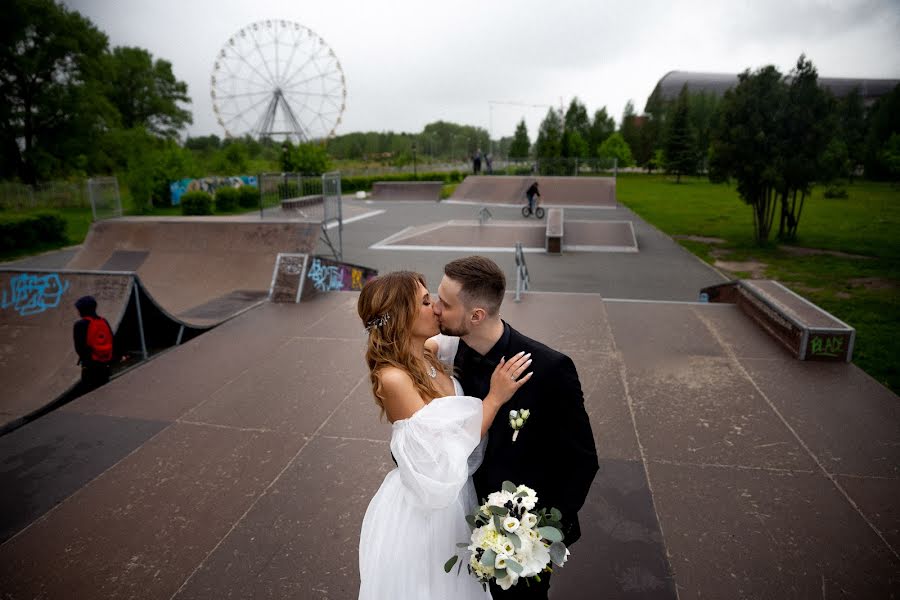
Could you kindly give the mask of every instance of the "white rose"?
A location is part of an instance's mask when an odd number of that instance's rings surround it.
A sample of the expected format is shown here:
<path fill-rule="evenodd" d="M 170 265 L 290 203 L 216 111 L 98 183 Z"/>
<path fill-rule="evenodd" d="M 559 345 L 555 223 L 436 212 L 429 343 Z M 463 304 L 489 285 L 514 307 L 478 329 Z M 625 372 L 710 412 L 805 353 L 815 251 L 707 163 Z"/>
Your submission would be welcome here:
<path fill-rule="evenodd" d="M 519 414 L 519 416 L 523 419 L 527 420 L 529 418 L 530 414 L 530 410 L 528 409 L 522 409 Z"/>
<path fill-rule="evenodd" d="M 494 567 L 497 569 L 506 569 L 507 565 L 508 555 L 501 553 L 496 556 Z"/>
<path fill-rule="evenodd" d="M 487 504 L 489 505 L 501 507 L 503 506 L 513 498 L 513 494 L 509 492 L 505 491 L 500 491 L 498 492 L 494 492 L 488 495 Z"/>
<path fill-rule="evenodd" d="M 512 420 L 517 419 L 519 415 L 518 411 L 514 410 L 510 410 L 509 415 L 510 419 Z"/>
<path fill-rule="evenodd" d="M 526 510 L 530 511 L 534 509 L 536 505 L 537 501 L 537 497 L 524 497 L 521 504 Z"/>
<path fill-rule="evenodd" d="M 517 428 L 521 428 L 523 426 L 524 422 L 525 421 L 521 418 L 517 418 L 515 422 Z"/>
<path fill-rule="evenodd" d="M 514 517 L 506 517 L 503 522 L 503 526 L 506 531 L 511 533 L 516 531 L 519 527 L 519 520 Z"/>
<path fill-rule="evenodd" d="M 522 516 L 521 522 L 525 527 L 529 529 L 533 529 L 536 525 L 538 520 L 537 516 L 529 512 L 525 512 Z"/>
<path fill-rule="evenodd" d="M 536 497 L 536 492 L 531 488 L 527 486 L 523 485 L 519 485 L 516 490 L 516 494 L 517 493 L 525 492 L 528 497 Z"/>
<path fill-rule="evenodd" d="M 513 586 L 517 583 L 519 577 L 512 569 L 507 569 L 505 577 L 496 579 L 495 582 L 501 589 L 506 590 Z"/>

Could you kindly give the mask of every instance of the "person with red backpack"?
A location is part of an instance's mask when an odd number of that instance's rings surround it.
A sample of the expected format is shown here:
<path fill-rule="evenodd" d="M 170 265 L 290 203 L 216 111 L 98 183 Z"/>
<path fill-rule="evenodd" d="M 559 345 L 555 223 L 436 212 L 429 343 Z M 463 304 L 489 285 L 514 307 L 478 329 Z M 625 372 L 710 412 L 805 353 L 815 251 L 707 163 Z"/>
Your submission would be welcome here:
<path fill-rule="evenodd" d="M 75 349 L 82 369 L 78 395 L 87 393 L 107 383 L 110 377 L 110 367 L 113 361 L 114 353 L 114 338 L 112 330 L 107 320 L 97 315 L 97 301 L 91 296 L 85 296 L 80 298 L 75 302 L 75 306 L 81 318 L 74 324 L 73 333 Z"/>

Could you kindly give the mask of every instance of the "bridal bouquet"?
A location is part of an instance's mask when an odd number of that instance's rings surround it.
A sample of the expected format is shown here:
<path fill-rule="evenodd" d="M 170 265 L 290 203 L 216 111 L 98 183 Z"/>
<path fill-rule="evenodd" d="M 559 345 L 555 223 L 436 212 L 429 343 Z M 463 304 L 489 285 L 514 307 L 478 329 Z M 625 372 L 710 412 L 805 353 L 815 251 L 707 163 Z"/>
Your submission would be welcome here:
<path fill-rule="evenodd" d="M 550 562 L 562 567 L 570 553 L 563 543 L 560 528 L 561 512 L 555 508 L 535 510 L 538 498 L 534 490 L 523 485 L 518 486 L 505 480 L 501 491 L 491 493 L 484 504 L 472 515 L 467 515 L 466 519 L 473 531 L 469 543 L 458 543 L 457 548 L 467 548 L 471 553 L 466 570 L 485 586 L 493 579 L 504 591 L 515 585 L 520 579 L 540 581 L 540 572 L 552 570 Z M 448 574 L 460 556 L 454 554 L 443 567 Z"/>

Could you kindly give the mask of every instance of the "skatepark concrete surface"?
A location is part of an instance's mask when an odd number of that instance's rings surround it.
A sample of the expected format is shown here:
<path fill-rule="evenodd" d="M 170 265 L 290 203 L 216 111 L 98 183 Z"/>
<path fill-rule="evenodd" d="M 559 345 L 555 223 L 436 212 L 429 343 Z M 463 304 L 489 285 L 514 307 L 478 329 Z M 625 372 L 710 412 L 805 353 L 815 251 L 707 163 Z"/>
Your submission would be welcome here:
<path fill-rule="evenodd" d="M 509 292 L 500 312 L 516 329 L 570 355 L 577 366 L 601 466 L 580 516 L 583 533 L 565 567 L 555 569 L 550 598 L 724 598 L 892 598 L 900 596 L 900 426 L 899 398 L 852 364 L 797 361 L 733 305 L 693 303 L 701 288 L 725 279 L 622 206 L 602 211 L 566 209 L 567 218 L 632 222 L 639 253 L 527 254 L 532 287 L 517 304 Z M 297 304 L 261 303 L 116 378 L 107 385 L 0 437 L 0 598 L 357 598 L 359 529 L 368 502 L 393 464 L 389 450 L 390 424 L 379 420 L 363 358 L 365 334 L 356 314 L 356 292 L 330 292 Z M 446 262 L 467 251 L 374 250 L 372 246 L 406 228 L 474 218 L 477 205 L 378 201 L 376 215 L 366 200 L 344 202 L 369 216 L 343 226 L 344 260 L 385 271 L 408 268 L 424 273 L 433 292 Z M 488 252 L 506 271 L 510 290 L 515 282 L 513 254 Z M 496 220 L 515 220 L 519 206 L 490 208 Z"/>
<path fill-rule="evenodd" d="M 490 205 L 522 205 L 526 198 L 525 193 L 532 183 L 537 181 L 540 193 L 539 202 L 545 206 L 600 209 L 614 209 L 617 203 L 615 193 L 615 177 L 581 177 L 535 176 L 493 176 L 469 176 L 457 186 L 450 198 L 450 202 L 467 203 L 482 203 Z"/>

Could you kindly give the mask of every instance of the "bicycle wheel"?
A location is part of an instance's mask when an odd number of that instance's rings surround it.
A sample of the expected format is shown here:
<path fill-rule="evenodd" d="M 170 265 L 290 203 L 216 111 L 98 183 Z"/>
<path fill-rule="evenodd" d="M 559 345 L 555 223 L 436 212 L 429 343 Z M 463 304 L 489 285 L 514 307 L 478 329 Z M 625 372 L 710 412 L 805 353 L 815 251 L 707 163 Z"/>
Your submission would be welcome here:
<path fill-rule="evenodd" d="M 528 217 L 531 215 L 531 211 L 529 207 L 526 205 L 521 210 L 523 217 Z"/>
<path fill-rule="evenodd" d="M 539 219 L 543 219 L 545 215 L 545 210 L 541 207 L 537 207 L 535 213 L 537 218 Z"/>

